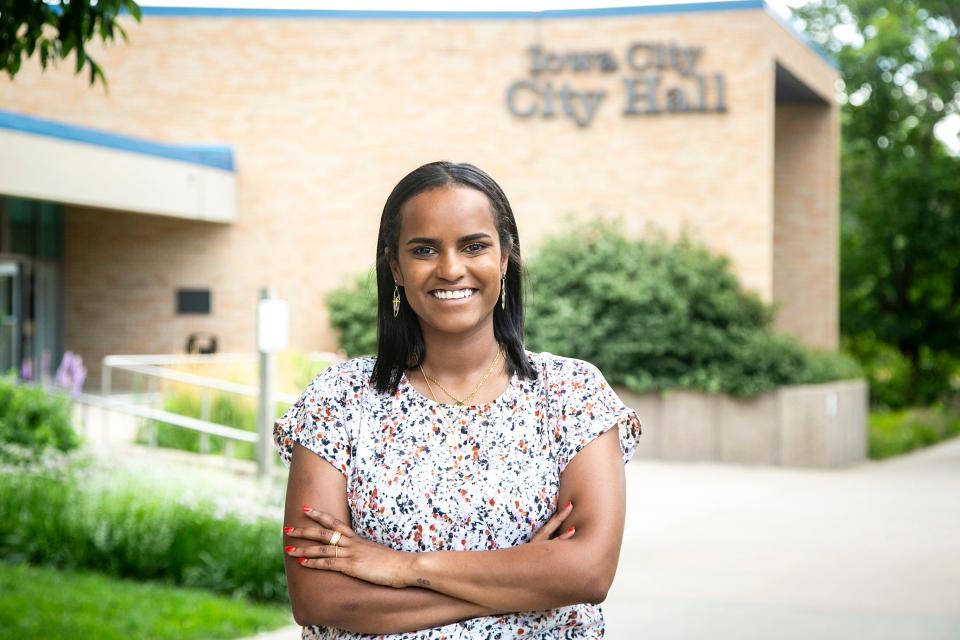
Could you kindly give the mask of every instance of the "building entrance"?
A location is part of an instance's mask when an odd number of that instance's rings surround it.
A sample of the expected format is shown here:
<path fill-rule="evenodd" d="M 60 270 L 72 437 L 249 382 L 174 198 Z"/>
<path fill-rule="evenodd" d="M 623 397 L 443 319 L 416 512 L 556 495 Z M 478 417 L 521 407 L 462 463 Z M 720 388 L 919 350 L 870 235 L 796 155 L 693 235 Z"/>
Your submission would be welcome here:
<path fill-rule="evenodd" d="M 19 338 L 21 334 L 20 323 L 20 311 L 19 270 L 16 262 L 4 261 L 0 263 L 0 371 L 5 372 L 18 368 L 19 352 L 20 354 Z"/>
<path fill-rule="evenodd" d="M 17 198 L 0 197 L 0 373 L 13 371 L 23 379 L 38 380 L 53 373 L 61 360 L 63 351 L 62 291 L 62 213 L 59 205 Z"/>

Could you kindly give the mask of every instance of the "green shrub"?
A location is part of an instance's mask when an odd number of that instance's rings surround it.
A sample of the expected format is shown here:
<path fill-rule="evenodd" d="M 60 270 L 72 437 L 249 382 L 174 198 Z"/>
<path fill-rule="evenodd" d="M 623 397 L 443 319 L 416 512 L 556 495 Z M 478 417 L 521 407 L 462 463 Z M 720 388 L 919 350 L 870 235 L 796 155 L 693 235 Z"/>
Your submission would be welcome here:
<path fill-rule="evenodd" d="M 938 401 L 948 400 L 951 396 L 960 398 L 960 360 L 940 352 L 935 352 L 924 346 L 917 355 L 917 361 L 914 365 L 895 347 L 881 342 L 871 335 L 864 333 L 844 338 L 844 348 L 853 353 L 862 364 L 870 385 L 871 405 L 882 410 L 902 409 L 917 404 L 934 404 Z"/>
<path fill-rule="evenodd" d="M 786 384 L 812 383 L 860 376 L 859 368 L 851 358 L 831 352 L 812 352 L 792 337 L 774 334 L 772 326 L 774 310 L 755 295 L 742 289 L 726 258 L 718 257 L 685 238 L 672 243 L 661 237 L 638 241 L 627 240 L 609 224 L 597 223 L 546 239 L 537 255 L 528 262 L 528 295 L 526 303 L 527 345 L 529 349 L 584 359 L 598 366 L 611 383 L 626 386 L 637 392 L 684 389 L 749 396 Z M 373 276 L 364 275 L 328 296 L 331 324 L 340 333 L 340 347 L 351 356 L 376 353 L 376 303 Z"/>
<path fill-rule="evenodd" d="M 292 372 L 291 376 L 293 386 L 291 392 L 299 395 L 313 380 L 317 375 L 330 366 L 331 362 L 322 360 L 314 360 L 308 354 L 298 351 L 291 350 L 284 354 L 288 366 Z"/>
<path fill-rule="evenodd" d="M 372 272 L 358 276 L 347 286 L 332 291 L 326 299 L 331 325 L 338 333 L 340 348 L 350 357 L 375 354 L 377 350 L 377 307 L 375 274 Z"/>
<path fill-rule="evenodd" d="M 812 354 L 792 337 L 772 333 L 773 308 L 740 287 L 727 259 L 713 255 L 685 237 L 672 243 L 661 237 L 637 241 L 625 239 L 611 225 L 598 223 L 547 239 L 529 266 L 530 293 L 527 306 L 528 347 L 583 359 L 596 364 L 612 384 L 621 384 L 638 392 L 681 389 L 749 396 L 786 384 L 819 382 L 858 374 L 852 360 L 829 353 Z"/>
<path fill-rule="evenodd" d="M 40 388 L 20 384 L 13 375 L 0 376 L 0 445 L 14 445 L 28 452 L 33 457 L 39 457 L 44 450 L 53 449 L 65 452 L 77 448 L 81 441 L 71 425 L 71 406 L 69 401 L 62 397 L 49 394 Z M 0 446 L 0 460 L 8 460 L 4 448 Z"/>
<path fill-rule="evenodd" d="M 229 394 L 211 393 L 209 420 L 216 424 L 252 432 L 256 431 L 257 410 L 252 401 Z M 139 431 L 137 439 L 138 443 L 146 443 L 149 439 L 149 430 L 156 429 L 156 446 L 200 453 L 201 432 L 148 419 Z M 198 418 L 202 418 L 200 394 L 198 391 L 184 392 L 168 394 L 164 400 L 163 410 L 183 416 Z M 233 458 L 238 459 L 252 460 L 256 457 L 254 443 L 233 441 Z M 228 439 L 216 436 L 208 436 L 208 452 L 212 454 L 223 453 Z M 283 414 L 287 408 L 278 405 L 276 418 Z"/>
<path fill-rule="evenodd" d="M 954 408 L 936 405 L 926 408 L 916 408 L 896 411 L 882 410 L 871 412 L 869 423 L 869 457 L 873 459 L 883 459 L 935 444 L 943 440 L 960 435 L 960 413 Z"/>
<path fill-rule="evenodd" d="M 93 569 L 116 576 L 148 580 L 160 580 L 259 600 L 283 602 L 287 598 L 281 550 L 281 521 L 263 517 L 245 518 L 225 512 L 211 499 L 189 504 L 136 479 L 119 474 L 104 477 L 70 467 L 66 471 L 0 472 L 0 557 L 6 561 L 53 565 L 60 568 Z"/>

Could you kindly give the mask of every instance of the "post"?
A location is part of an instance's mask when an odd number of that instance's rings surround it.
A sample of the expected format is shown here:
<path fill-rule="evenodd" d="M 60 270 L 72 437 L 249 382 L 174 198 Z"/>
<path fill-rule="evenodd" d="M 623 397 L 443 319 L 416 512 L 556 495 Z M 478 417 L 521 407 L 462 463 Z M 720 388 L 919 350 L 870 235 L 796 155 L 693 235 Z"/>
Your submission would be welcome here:
<path fill-rule="evenodd" d="M 264 287 L 261 291 L 257 317 L 257 343 L 259 354 L 259 400 L 257 454 L 258 475 L 264 482 L 269 480 L 272 467 L 272 429 L 274 421 L 275 403 L 273 395 L 273 383 L 275 363 L 274 353 L 285 350 L 288 342 L 288 313 L 286 301 L 274 299 L 272 289 Z"/>
<path fill-rule="evenodd" d="M 200 408 L 201 418 L 204 422 L 210 422 L 210 396 L 208 387 L 203 387 L 201 391 L 201 404 Z M 199 448 L 201 454 L 208 454 L 210 449 L 209 434 L 205 432 L 201 432 L 199 438 Z"/>

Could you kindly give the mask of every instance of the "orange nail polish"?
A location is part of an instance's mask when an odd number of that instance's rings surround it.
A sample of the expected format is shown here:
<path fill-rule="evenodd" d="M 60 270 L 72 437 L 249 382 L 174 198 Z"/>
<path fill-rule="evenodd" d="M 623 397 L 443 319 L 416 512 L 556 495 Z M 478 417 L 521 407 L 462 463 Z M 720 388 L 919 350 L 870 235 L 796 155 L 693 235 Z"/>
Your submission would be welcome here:
<path fill-rule="evenodd" d="M 296 548 L 293 546 L 287 546 L 285 547 L 284 548 L 287 553 L 293 552 L 292 551 Z"/>
<path fill-rule="evenodd" d="M 289 533 L 293 531 L 293 527 L 284 527 L 283 530 L 284 533 Z"/>
<path fill-rule="evenodd" d="M 570 527 L 567 531 L 567 533 L 573 533 L 575 531 L 575 527 Z"/>
<path fill-rule="evenodd" d="M 565 506 L 564 508 L 570 508 L 568 507 L 572 506 L 572 501 L 568 501 Z"/>
<path fill-rule="evenodd" d="M 299 558 L 298 561 L 299 564 L 303 565 L 307 560 L 307 558 Z"/>
<path fill-rule="evenodd" d="M 306 512 L 308 512 L 312 511 L 312 508 L 306 505 L 303 506 L 303 511 Z"/>

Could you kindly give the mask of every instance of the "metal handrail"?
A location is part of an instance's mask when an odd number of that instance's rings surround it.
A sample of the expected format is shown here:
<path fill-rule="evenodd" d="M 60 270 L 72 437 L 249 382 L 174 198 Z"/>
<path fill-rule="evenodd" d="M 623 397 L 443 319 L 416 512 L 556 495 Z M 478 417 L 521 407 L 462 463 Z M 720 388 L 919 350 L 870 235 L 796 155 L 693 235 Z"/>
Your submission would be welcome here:
<path fill-rule="evenodd" d="M 74 398 L 87 404 L 196 431 L 201 434 L 200 449 L 205 454 L 209 448 L 209 435 L 227 439 L 225 453 L 228 466 L 232 457 L 232 441 L 257 443 L 259 438 L 257 433 L 214 423 L 209 420 L 210 406 L 208 390 L 212 390 L 252 398 L 259 398 L 260 388 L 201 375 L 168 369 L 161 365 L 231 362 L 249 362 L 257 358 L 257 354 L 239 353 L 220 354 L 110 355 L 104 357 L 101 375 L 101 396 L 80 394 Z M 186 384 L 201 389 L 201 418 L 194 418 L 134 403 L 121 401 L 112 396 L 112 370 L 124 371 L 137 375 Z M 274 416 L 275 402 L 293 404 L 297 399 L 296 395 L 274 393 L 270 414 Z M 310 355 L 332 363 L 343 360 L 341 355 L 323 352 Z M 149 444 L 155 445 L 156 433 L 153 429 Z"/>
<path fill-rule="evenodd" d="M 246 385 L 195 374 L 166 369 L 150 365 L 124 364 L 112 364 L 111 369 L 121 370 L 186 384 L 207 389 L 211 389 L 248 397 L 255 397 L 259 395 L 258 388 L 251 385 Z M 291 404 L 296 401 L 297 395 L 274 393 L 275 400 Z"/>
<path fill-rule="evenodd" d="M 80 393 L 71 397 L 76 401 L 89 405 L 113 410 L 122 413 L 153 420 L 193 430 L 210 435 L 246 442 L 255 443 L 258 438 L 256 433 L 210 422 L 161 410 L 84 393 Z"/>

